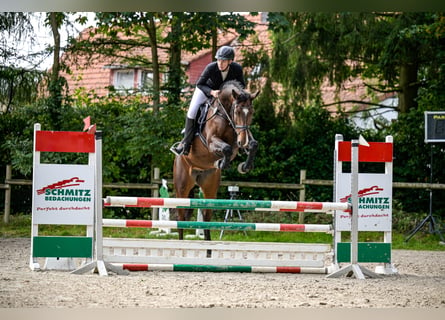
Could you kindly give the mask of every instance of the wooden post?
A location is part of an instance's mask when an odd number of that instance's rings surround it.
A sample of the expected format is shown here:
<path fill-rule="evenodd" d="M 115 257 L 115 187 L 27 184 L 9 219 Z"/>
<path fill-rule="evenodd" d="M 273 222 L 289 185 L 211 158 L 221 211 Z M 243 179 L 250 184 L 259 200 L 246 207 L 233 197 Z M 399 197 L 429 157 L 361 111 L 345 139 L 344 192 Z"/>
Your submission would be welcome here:
<path fill-rule="evenodd" d="M 305 186 L 303 183 L 304 180 L 306 180 L 306 170 L 302 169 L 304 170 L 300 170 L 300 184 L 304 186 L 302 187 L 304 188 L 300 189 L 299 197 L 299 201 L 305 201 Z M 304 212 L 300 212 L 299 215 L 299 224 L 303 224 L 304 222 L 305 214 Z"/>
<path fill-rule="evenodd" d="M 160 169 L 156 167 L 155 167 L 153 171 L 153 175 L 154 181 L 158 181 L 160 178 Z M 152 220 L 158 220 L 159 218 L 159 209 L 157 208 L 153 208 L 152 211 Z M 159 188 L 154 188 L 156 189 L 152 189 L 152 197 L 159 197 Z"/>
<path fill-rule="evenodd" d="M 5 198 L 4 219 L 4 223 L 7 224 L 9 223 L 10 210 L 11 190 L 11 186 L 8 181 L 12 179 L 12 167 L 11 165 L 7 165 L 6 168 L 6 180 L 7 188 L 5 191 Z"/>

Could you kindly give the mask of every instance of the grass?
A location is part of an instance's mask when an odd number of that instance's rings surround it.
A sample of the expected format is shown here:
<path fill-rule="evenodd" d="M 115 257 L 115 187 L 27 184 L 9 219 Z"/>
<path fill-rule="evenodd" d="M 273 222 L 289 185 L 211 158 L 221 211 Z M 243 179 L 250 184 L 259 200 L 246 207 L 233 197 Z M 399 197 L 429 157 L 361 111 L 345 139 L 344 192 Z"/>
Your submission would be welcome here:
<path fill-rule="evenodd" d="M 332 235 L 321 233 L 269 232 L 249 231 L 224 231 L 222 240 L 227 241 L 277 242 L 314 243 L 332 243 Z M 423 230 L 421 230 L 407 242 L 405 242 L 406 235 L 401 233 L 393 232 L 392 249 L 398 249 L 421 250 L 445 251 L 445 245 L 439 243 L 439 235 L 433 235 Z M 4 224 L 2 216 L 0 224 L 0 237 L 5 238 L 17 238 L 30 237 L 31 231 L 31 219 L 30 215 L 14 215 L 10 217 L 10 223 Z M 103 230 L 104 237 L 127 238 L 159 238 L 150 234 L 151 229 L 137 228 L 107 228 L 106 226 Z M 39 235 L 72 236 L 83 236 L 87 233 L 84 226 L 44 225 L 39 227 Z M 379 242 L 383 241 L 383 237 L 382 233 L 374 232 L 359 232 L 359 241 L 364 242 Z M 211 232 L 212 239 L 219 240 L 221 231 L 215 230 Z M 349 233 L 342 233 L 342 241 L 349 241 Z M 195 234 L 195 230 L 185 230 L 185 234 Z M 164 238 L 177 239 L 177 236 L 168 236 Z"/>

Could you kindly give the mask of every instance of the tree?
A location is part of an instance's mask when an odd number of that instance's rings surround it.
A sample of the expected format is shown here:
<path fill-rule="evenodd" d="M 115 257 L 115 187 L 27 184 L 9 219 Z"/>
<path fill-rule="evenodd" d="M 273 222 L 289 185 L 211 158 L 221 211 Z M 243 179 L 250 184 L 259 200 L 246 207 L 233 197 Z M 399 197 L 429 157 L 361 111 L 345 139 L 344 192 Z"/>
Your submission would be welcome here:
<path fill-rule="evenodd" d="M 115 13 L 101 12 L 96 14 L 97 22 L 97 28 L 91 30 L 89 38 L 84 40 L 73 40 L 69 49 L 70 55 L 83 54 L 91 55 L 96 54 L 117 58 L 124 64 L 141 66 L 152 70 L 153 76 L 153 86 L 151 90 L 153 97 L 152 107 L 157 111 L 160 105 L 162 91 L 166 91 L 170 104 L 177 104 L 181 97 L 182 90 L 186 84 L 181 56 L 184 51 L 194 53 L 204 48 L 212 48 L 215 54 L 218 43 L 216 35 L 220 32 L 236 32 L 242 39 L 253 32 L 253 23 L 247 20 L 240 14 L 232 14 L 184 12 L 127 12 Z M 142 48 L 150 48 L 151 56 L 146 56 L 130 53 Z M 162 60 L 158 57 L 163 50 L 168 56 L 168 61 Z M 166 82 L 162 83 L 161 74 L 167 74 Z"/>
<path fill-rule="evenodd" d="M 26 41 L 30 46 L 34 40 L 32 24 L 30 23 L 31 15 L 27 13 L 15 12 L 2 12 L 0 15 L 0 103 L 0 113 L 7 113 L 11 112 L 17 107 L 24 103 L 30 103 L 36 100 L 38 84 L 44 75 L 33 67 L 36 63 L 35 59 L 36 55 L 26 55 L 20 50 L 19 45 Z"/>
<path fill-rule="evenodd" d="M 339 87 L 349 78 L 362 77 L 371 92 L 397 92 L 399 99 L 399 111 L 406 114 L 410 109 L 417 108 L 419 87 L 429 87 L 428 78 L 441 70 L 440 65 L 443 61 L 444 44 L 440 37 L 432 35 L 433 29 L 443 35 L 443 14 L 422 12 L 374 13 L 294 13 L 275 13 L 269 15 L 270 27 L 274 32 L 274 50 L 272 60 L 272 77 L 284 85 L 287 98 L 301 105 L 305 104 L 309 101 L 315 101 L 322 105 L 320 88 L 325 78 Z M 437 57 L 441 61 L 437 64 Z"/>
<path fill-rule="evenodd" d="M 49 26 L 52 32 L 54 44 L 52 49 L 53 55 L 53 63 L 48 78 L 48 86 L 49 98 L 47 99 L 48 111 L 54 129 L 61 130 L 61 114 L 63 111 L 63 89 L 66 84 L 66 80 L 60 76 L 61 66 L 60 58 L 61 50 L 61 38 L 59 30 L 66 21 L 68 16 L 62 12 L 48 12 L 45 22 L 47 26 Z"/>

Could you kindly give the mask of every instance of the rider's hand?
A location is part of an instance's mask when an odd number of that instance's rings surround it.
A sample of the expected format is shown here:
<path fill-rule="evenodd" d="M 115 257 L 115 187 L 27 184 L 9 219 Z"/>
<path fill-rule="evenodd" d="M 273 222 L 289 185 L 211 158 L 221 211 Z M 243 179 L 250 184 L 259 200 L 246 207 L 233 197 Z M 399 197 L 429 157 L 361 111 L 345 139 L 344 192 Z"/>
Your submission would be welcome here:
<path fill-rule="evenodd" d="M 220 91 L 221 90 L 211 90 L 210 93 L 213 97 L 217 98 Z"/>

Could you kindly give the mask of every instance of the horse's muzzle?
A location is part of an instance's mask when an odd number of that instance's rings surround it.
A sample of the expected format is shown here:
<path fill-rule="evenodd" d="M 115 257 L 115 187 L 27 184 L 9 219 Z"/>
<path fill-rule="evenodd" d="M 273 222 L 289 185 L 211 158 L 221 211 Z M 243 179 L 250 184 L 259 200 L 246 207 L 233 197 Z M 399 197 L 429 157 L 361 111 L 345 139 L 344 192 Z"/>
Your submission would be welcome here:
<path fill-rule="evenodd" d="M 239 148 L 245 149 L 249 148 L 249 144 L 250 138 L 249 140 L 250 135 L 249 135 L 247 130 L 243 130 L 243 131 L 239 133 L 237 139 L 237 143 Z"/>

